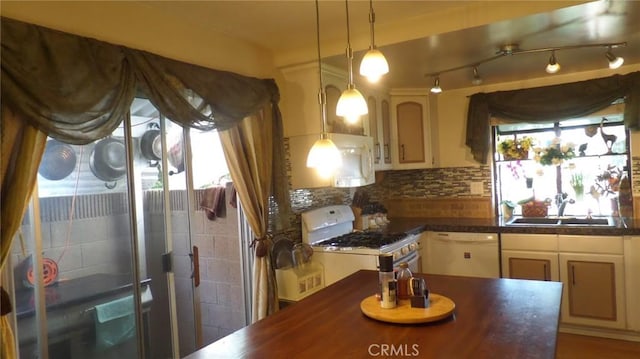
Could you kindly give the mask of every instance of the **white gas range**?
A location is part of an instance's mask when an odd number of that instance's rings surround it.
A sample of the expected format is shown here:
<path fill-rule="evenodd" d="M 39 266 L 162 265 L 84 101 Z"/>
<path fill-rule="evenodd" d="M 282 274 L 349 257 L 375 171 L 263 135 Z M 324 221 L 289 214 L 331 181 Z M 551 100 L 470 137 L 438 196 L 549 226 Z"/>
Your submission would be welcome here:
<path fill-rule="evenodd" d="M 354 216 L 351 207 L 344 205 L 333 205 L 312 210 L 302 213 L 302 232 L 303 242 L 311 245 L 314 251 L 314 260 L 318 261 L 324 265 L 326 286 L 361 269 L 378 270 L 378 255 L 391 253 L 394 257 L 394 268 L 398 267 L 400 263 L 407 262 L 412 272 L 421 272 L 419 248 L 419 234 L 397 233 L 391 233 L 382 228 L 374 230 L 360 231 L 353 231 Z"/>

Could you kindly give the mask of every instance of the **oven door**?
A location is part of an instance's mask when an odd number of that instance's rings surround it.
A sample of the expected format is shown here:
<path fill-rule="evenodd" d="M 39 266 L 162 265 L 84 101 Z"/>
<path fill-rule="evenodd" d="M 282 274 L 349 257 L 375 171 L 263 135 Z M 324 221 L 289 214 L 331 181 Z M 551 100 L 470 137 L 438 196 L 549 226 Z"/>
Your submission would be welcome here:
<path fill-rule="evenodd" d="M 400 263 L 404 262 L 408 262 L 408 267 L 412 273 L 422 273 L 422 263 L 420 256 L 419 251 L 412 251 L 403 257 L 398 259 L 394 261 L 394 269 L 398 270 Z"/>

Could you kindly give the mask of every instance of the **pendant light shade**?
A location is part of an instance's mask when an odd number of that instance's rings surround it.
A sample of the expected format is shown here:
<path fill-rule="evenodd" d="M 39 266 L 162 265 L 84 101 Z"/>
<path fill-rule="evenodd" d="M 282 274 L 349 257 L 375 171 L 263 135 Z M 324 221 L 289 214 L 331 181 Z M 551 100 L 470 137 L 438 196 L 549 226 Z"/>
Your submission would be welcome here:
<path fill-rule="evenodd" d="M 360 65 L 360 74 L 366 77 L 372 83 L 378 82 L 382 76 L 389 72 L 389 67 L 387 61 L 382 52 L 377 49 L 375 43 L 374 27 L 375 19 L 375 14 L 373 10 L 372 0 L 370 0 L 370 9 L 369 18 L 371 38 L 371 44 L 368 51 L 363 58 Z"/>
<path fill-rule="evenodd" d="M 320 110 L 320 116 L 322 123 L 322 132 L 320 138 L 312 146 L 307 156 L 306 166 L 310 168 L 315 168 L 319 176 L 323 178 L 328 178 L 332 176 L 336 169 L 342 165 L 341 153 L 331 139 L 329 139 L 326 130 L 326 96 L 323 83 L 320 50 L 320 37 L 319 14 L 319 9 L 318 0 L 315 1 L 316 13 L 316 19 L 317 53 L 319 80 L 319 87 L 318 99 Z"/>
<path fill-rule="evenodd" d="M 321 138 L 315 142 L 308 154 L 306 163 L 307 167 L 314 168 L 321 177 L 328 178 L 332 176 L 336 169 L 340 167 L 342 163 L 341 155 L 339 150 L 331 139 L 327 138 L 325 133 Z"/>
<path fill-rule="evenodd" d="M 367 104 L 362 94 L 354 87 L 349 87 L 344 91 L 343 91 L 337 103 L 336 115 L 345 117 L 348 123 L 352 124 L 358 121 L 359 117 L 368 113 L 368 109 Z"/>
<path fill-rule="evenodd" d="M 385 74 L 389 72 L 389 67 L 385 57 L 382 52 L 375 48 L 370 48 L 363 58 L 360 67 L 360 74 L 366 77 L 369 81 L 374 83 L 379 81 L 380 78 Z"/>
<path fill-rule="evenodd" d="M 368 107 L 363 95 L 356 89 L 353 79 L 353 52 L 350 45 L 349 24 L 348 0 L 345 0 L 347 27 L 347 44 L 346 55 L 348 62 L 348 82 L 347 89 L 343 91 L 338 101 L 335 115 L 345 117 L 347 123 L 354 124 L 359 120 L 359 117 L 368 113 Z"/>

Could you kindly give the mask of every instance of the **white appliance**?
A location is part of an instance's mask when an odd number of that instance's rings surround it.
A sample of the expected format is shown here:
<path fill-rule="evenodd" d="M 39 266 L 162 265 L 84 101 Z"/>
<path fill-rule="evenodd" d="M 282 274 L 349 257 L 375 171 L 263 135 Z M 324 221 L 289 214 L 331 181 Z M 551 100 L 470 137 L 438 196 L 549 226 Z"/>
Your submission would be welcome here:
<path fill-rule="evenodd" d="M 498 234 L 494 233 L 473 233 L 451 232 L 431 232 L 428 237 L 423 260 L 423 266 L 426 273 L 435 274 L 453 275 L 479 277 L 500 278 Z"/>
<path fill-rule="evenodd" d="M 328 137 L 335 143 L 341 154 L 342 160 L 342 165 L 336 172 L 332 178 L 321 178 L 314 170 L 306 166 L 307 155 L 315 142 L 320 138 L 319 134 L 296 136 L 289 137 L 289 158 L 291 165 L 291 184 L 293 189 L 304 188 L 312 188 L 332 186 L 337 187 L 357 187 L 374 183 L 375 177 L 373 162 L 373 137 L 367 136 L 333 133 L 329 133 Z"/>
<path fill-rule="evenodd" d="M 378 255 L 385 253 L 391 253 L 394 257 L 394 268 L 398 268 L 400 263 L 407 262 L 412 272 L 421 272 L 421 265 L 419 251 L 419 242 L 420 234 L 396 233 L 389 233 L 382 228 L 371 231 L 353 231 L 353 224 L 354 216 L 350 207 L 345 205 L 337 205 L 319 208 L 302 213 L 302 228 L 303 242 L 310 244 L 314 251 L 313 258 L 324 265 L 326 285 L 329 285 L 361 269 L 378 270 Z"/>

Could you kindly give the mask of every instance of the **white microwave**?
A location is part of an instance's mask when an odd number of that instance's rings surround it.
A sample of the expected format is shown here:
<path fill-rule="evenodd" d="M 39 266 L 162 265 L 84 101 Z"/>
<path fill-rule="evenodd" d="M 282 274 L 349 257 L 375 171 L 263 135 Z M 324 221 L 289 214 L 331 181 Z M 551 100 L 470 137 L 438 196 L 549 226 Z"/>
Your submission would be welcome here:
<path fill-rule="evenodd" d="M 320 138 L 319 134 L 295 136 L 289 137 L 289 157 L 291 168 L 291 183 L 292 189 L 325 187 L 358 187 L 374 183 L 375 177 L 373 162 L 373 137 L 365 136 L 335 133 L 329 133 L 328 137 L 335 143 L 342 155 L 342 165 L 336 172 L 332 178 L 324 179 L 317 175 L 315 169 L 306 167 L 307 154 L 315 142 Z"/>

